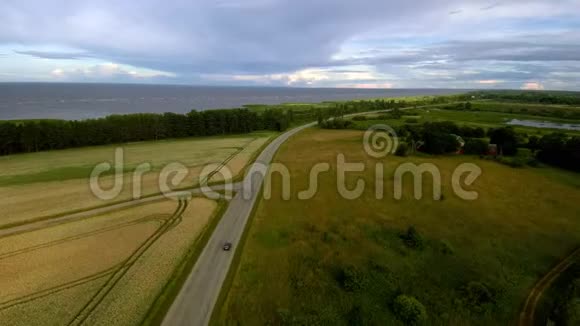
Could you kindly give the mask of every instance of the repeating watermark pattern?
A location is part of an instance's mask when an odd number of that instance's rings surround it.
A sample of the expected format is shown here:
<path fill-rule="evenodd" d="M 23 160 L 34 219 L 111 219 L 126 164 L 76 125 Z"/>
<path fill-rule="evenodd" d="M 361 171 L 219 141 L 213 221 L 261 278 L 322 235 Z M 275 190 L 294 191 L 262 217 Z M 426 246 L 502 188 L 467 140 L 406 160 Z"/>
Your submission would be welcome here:
<path fill-rule="evenodd" d="M 241 191 L 242 198 L 248 200 L 254 198 L 260 191 L 263 179 L 263 197 L 267 200 L 273 197 L 273 176 L 277 174 L 280 179 L 280 193 L 283 200 L 292 200 L 291 173 L 287 166 L 281 163 L 265 164 L 261 162 L 253 162 L 241 183 L 233 184 L 234 175 L 227 165 L 220 163 L 213 163 L 205 165 L 197 176 L 197 187 L 193 189 L 179 189 L 179 186 L 188 181 L 190 170 L 180 162 L 173 162 L 165 165 L 156 175 L 159 192 L 167 198 L 178 199 L 199 194 L 211 199 L 225 198 L 231 200 L 236 190 Z M 317 195 L 320 185 L 319 180 L 322 173 L 336 172 L 336 190 L 344 200 L 356 200 L 363 195 L 367 184 L 363 178 L 356 179 L 354 183 L 350 182 L 351 188 L 347 187 L 347 180 L 350 173 L 363 173 L 367 171 L 374 171 L 374 194 L 377 201 L 385 198 L 385 166 L 389 155 L 395 154 L 399 145 L 399 138 L 393 128 L 387 125 L 381 124 L 372 126 L 364 133 L 362 146 L 366 155 L 373 159 L 373 167 L 361 162 L 348 162 L 344 153 L 338 153 L 334 162 L 318 162 L 309 170 L 307 188 L 296 192 L 297 200 L 308 200 Z M 89 185 L 93 195 L 102 200 L 113 200 L 119 197 L 123 191 L 127 182 L 131 184 L 131 198 L 136 199 L 143 197 L 144 177 L 153 171 L 151 163 L 138 164 L 131 172 L 124 166 L 124 153 L 122 148 L 116 148 L 113 163 L 107 162 L 97 163 L 90 176 Z M 423 198 L 424 176 L 429 174 L 432 187 L 431 191 L 433 200 L 442 200 L 442 179 L 440 170 L 434 163 L 421 163 L 406 162 L 396 165 L 393 176 L 393 199 L 403 200 L 405 175 L 411 175 L 413 195 L 416 201 Z M 483 170 L 475 163 L 465 162 L 455 168 L 451 176 L 451 188 L 455 196 L 463 200 L 476 200 L 479 196 L 478 192 L 463 188 L 473 186 Z M 107 177 L 107 184 L 113 183 L 110 187 L 103 187 L 101 181 Z"/>
<path fill-rule="evenodd" d="M 381 124 L 377 124 L 368 128 L 363 137 L 363 147 L 367 155 L 368 155 L 374 158 L 384 158 L 391 154 L 395 154 L 399 144 L 399 142 L 397 134 L 393 128 L 387 125 Z"/>

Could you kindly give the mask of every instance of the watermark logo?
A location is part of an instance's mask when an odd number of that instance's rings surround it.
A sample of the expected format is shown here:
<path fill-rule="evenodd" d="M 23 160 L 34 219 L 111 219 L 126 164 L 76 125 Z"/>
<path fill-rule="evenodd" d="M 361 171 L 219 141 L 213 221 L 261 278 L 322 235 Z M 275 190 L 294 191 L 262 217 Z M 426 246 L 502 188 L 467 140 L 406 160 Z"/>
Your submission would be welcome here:
<path fill-rule="evenodd" d="M 397 135 L 394 129 L 387 125 L 379 124 L 372 126 L 365 131 L 363 138 L 363 146 L 366 154 L 374 158 L 383 158 L 391 154 L 395 154 L 399 144 Z"/>

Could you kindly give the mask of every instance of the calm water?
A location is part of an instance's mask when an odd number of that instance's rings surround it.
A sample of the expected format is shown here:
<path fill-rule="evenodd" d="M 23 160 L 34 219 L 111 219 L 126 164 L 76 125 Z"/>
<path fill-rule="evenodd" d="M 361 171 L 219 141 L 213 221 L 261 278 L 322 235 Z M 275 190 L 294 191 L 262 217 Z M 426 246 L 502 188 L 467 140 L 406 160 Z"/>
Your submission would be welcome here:
<path fill-rule="evenodd" d="M 509 125 L 514 125 L 531 127 L 542 128 L 554 129 L 571 130 L 580 131 L 580 124 L 557 123 L 545 121 L 525 120 L 513 119 L 506 123 Z"/>
<path fill-rule="evenodd" d="M 437 95 L 458 93 L 458 90 L 424 89 L 408 89 L 386 90 L 359 89 L 281 88 L 257 87 L 209 87 L 187 86 L 135 85 L 94 84 L 74 84 L 6 83 L 0 85 L 0 120 L 13 119 L 32 119 L 45 118 L 68 119 L 80 119 L 100 117 L 112 114 L 121 114 L 143 112 L 170 112 L 185 113 L 194 108 L 199 110 L 215 108 L 233 108 L 248 104 L 276 104 L 292 102 L 301 102 L 314 103 L 323 101 L 423 95 Z"/>

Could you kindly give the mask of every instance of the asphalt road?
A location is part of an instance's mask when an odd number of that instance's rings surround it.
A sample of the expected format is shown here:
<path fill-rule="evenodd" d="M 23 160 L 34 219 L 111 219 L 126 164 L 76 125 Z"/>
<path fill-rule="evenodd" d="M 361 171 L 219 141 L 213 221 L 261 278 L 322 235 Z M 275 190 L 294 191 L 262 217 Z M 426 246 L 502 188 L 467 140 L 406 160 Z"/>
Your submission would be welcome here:
<path fill-rule="evenodd" d="M 193 269 L 167 314 L 162 325 L 167 326 L 185 325 L 190 326 L 207 325 L 234 257 L 235 251 L 244 231 L 255 203 L 258 198 L 263 181 L 263 174 L 254 172 L 259 171 L 259 163 L 269 165 L 280 146 L 291 136 L 304 129 L 316 124 L 311 123 L 286 132 L 270 143 L 262 152 L 251 166 L 244 180 L 244 185 L 251 185 L 250 189 L 244 189 L 236 193 L 194 266 Z M 231 242 L 234 250 L 228 251 L 222 251 L 224 242 Z M 248 195 L 243 195 L 244 191 L 252 190 Z"/>

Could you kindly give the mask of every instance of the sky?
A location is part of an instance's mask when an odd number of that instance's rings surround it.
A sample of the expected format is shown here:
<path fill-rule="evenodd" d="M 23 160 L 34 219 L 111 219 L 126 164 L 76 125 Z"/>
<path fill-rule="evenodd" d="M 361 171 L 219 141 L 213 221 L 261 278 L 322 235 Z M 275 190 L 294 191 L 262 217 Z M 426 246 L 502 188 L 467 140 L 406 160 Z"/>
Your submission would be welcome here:
<path fill-rule="evenodd" d="M 87 82 L 259 86 L 378 88 L 436 88 L 547 89 L 580 90 L 580 0 L 397 0 L 126 0 L 3 0 L 0 4 L 0 82 Z"/>

